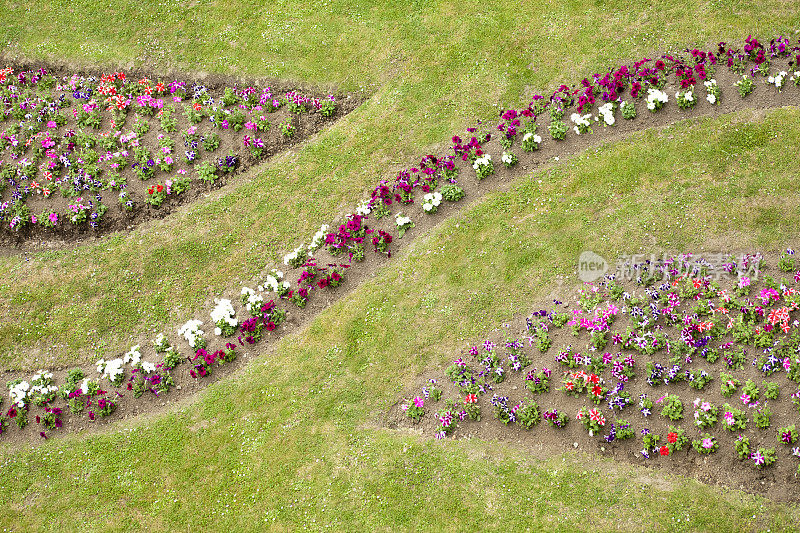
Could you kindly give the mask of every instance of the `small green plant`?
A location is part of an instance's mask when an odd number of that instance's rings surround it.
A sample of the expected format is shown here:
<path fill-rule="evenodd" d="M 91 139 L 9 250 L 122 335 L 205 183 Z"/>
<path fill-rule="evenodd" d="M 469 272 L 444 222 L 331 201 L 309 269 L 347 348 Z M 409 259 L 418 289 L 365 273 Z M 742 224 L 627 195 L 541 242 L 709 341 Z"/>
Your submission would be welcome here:
<path fill-rule="evenodd" d="M 683 406 L 680 398 L 676 395 L 667 395 L 664 400 L 664 405 L 662 409 L 661 414 L 673 421 L 681 420 L 683 417 Z"/>
<path fill-rule="evenodd" d="M 734 84 L 737 88 L 741 97 L 743 98 L 750 94 L 755 88 L 755 84 L 753 80 L 749 77 L 745 75 L 742 79 L 738 81 Z"/>
<path fill-rule="evenodd" d="M 219 147 L 220 143 L 220 137 L 216 132 L 212 132 L 202 138 L 201 143 L 204 150 L 211 152 L 215 151 Z"/>
<path fill-rule="evenodd" d="M 729 398 L 735 393 L 737 389 L 741 384 L 739 380 L 735 378 L 731 375 L 724 372 L 720 372 L 721 389 L 721 393 L 724 397 Z"/>
<path fill-rule="evenodd" d="M 517 409 L 516 413 L 518 424 L 525 429 L 530 429 L 541 421 L 541 413 L 538 404 L 533 400 L 523 400 L 522 407 Z"/>
<path fill-rule="evenodd" d="M 703 399 L 698 398 L 692 403 L 696 409 L 694 415 L 695 421 L 695 425 L 700 428 L 707 428 L 712 426 L 717 422 L 718 407 Z"/>
<path fill-rule="evenodd" d="M 291 119 L 287 119 L 286 121 L 279 124 L 279 128 L 281 132 L 284 137 L 289 138 L 293 137 L 295 133 L 295 128 L 292 124 Z"/>
<path fill-rule="evenodd" d="M 747 417 L 745 412 L 739 409 L 732 407 L 730 404 L 726 403 L 722 406 L 723 414 L 722 427 L 731 431 L 744 430 L 746 427 Z"/>
<path fill-rule="evenodd" d="M 734 447 L 737 454 L 740 460 L 744 460 L 750 458 L 750 442 L 748 437 L 741 435 L 734 441 Z"/>
<path fill-rule="evenodd" d="M 753 415 L 753 419 L 755 423 L 758 428 L 765 429 L 770 426 L 770 421 L 772 413 L 768 405 L 756 410 L 756 411 Z"/>
<path fill-rule="evenodd" d="M 712 375 L 704 370 L 700 369 L 699 371 L 691 371 L 689 381 L 689 386 L 698 390 L 702 390 L 707 384 L 713 380 Z"/>
<path fill-rule="evenodd" d="M 567 124 L 562 120 L 552 120 L 548 127 L 551 137 L 555 140 L 564 140 L 566 137 L 566 133 L 568 129 Z"/>
<path fill-rule="evenodd" d="M 335 115 L 336 111 L 336 104 L 334 100 L 330 99 L 325 99 L 320 102 L 319 112 L 322 116 L 327 118 Z"/>
<path fill-rule="evenodd" d="M 634 104 L 631 102 L 624 101 L 620 104 L 620 108 L 622 116 L 625 120 L 633 120 L 636 116 L 636 112 Z"/>
<path fill-rule="evenodd" d="M 208 183 L 213 184 L 218 177 L 216 170 L 216 167 L 209 162 L 205 161 L 197 168 L 198 176 L 203 183 Z"/>
<path fill-rule="evenodd" d="M 451 202 L 455 202 L 460 200 L 464 198 L 465 194 L 464 190 L 460 187 L 454 184 L 448 184 L 441 185 L 439 191 L 444 199 Z"/>
<path fill-rule="evenodd" d="M 779 387 L 778 383 L 772 382 L 766 382 L 761 383 L 764 388 L 764 396 L 766 399 L 777 400 L 779 396 Z"/>

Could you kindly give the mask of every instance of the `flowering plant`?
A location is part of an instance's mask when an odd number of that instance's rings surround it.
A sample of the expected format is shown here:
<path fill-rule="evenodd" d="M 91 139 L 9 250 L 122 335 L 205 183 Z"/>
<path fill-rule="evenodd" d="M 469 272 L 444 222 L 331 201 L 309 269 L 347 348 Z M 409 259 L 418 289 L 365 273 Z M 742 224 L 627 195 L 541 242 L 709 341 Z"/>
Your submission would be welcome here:
<path fill-rule="evenodd" d="M 422 206 L 424 211 L 431 214 L 436 213 L 441 202 L 443 197 L 442 193 L 438 192 L 431 192 L 433 193 L 428 193 L 423 196 L 423 202 Z"/>
<path fill-rule="evenodd" d="M 123 367 L 124 363 L 122 358 L 118 358 L 108 361 L 101 359 L 97 362 L 97 371 L 101 373 L 101 377 L 107 378 L 114 386 L 120 386 L 124 379 L 124 369 Z"/>
<path fill-rule="evenodd" d="M 204 333 L 200 328 L 202 322 L 198 320 L 194 319 L 188 321 L 178 329 L 178 334 L 184 338 L 192 349 L 196 350 L 205 348 L 206 342 L 203 337 Z"/>
<path fill-rule="evenodd" d="M 715 424 L 717 420 L 718 411 L 718 407 L 704 399 L 696 398 L 693 403 L 696 410 L 694 414 L 695 421 L 695 425 L 701 428 L 708 428 Z"/>
<path fill-rule="evenodd" d="M 574 113 L 570 115 L 570 120 L 574 123 L 573 129 L 577 135 L 583 134 L 592 133 L 591 124 L 591 114 L 581 115 L 578 113 Z"/>
<path fill-rule="evenodd" d="M 508 151 L 504 151 L 501 156 L 501 160 L 506 168 L 510 168 L 517 164 L 518 160 L 517 156 L 512 152 Z"/>
<path fill-rule="evenodd" d="M 794 444 L 798 439 L 798 432 L 794 424 L 786 427 L 783 427 L 778 430 L 777 439 L 779 444 L 783 444 L 788 445 Z"/>
<path fill-rule="evenodd" d="M 755 88 L 755 84 L 753 80 L 749 77 L 745 75 L 742 79 L 734 83 L 738 90 L 741 97 L 743 98 L 750 94 Z"/>
<path fill-rule="evenodd" d="M 741 385 L 740 381 L 732 376 L 724 372 L 720 372 L 721 389 L 721 393 L 724 397 L 729 398 L 735 393 L 737 388 Z"/>
<path fill-rule="evenodd" d="M 549 380 L 551 373 L 550 369 L 543 368 L 539 372 L 535 368 L 527 374 L 525 382 L 527 388 L 533 393 L 544 393 L 548 392 L 550 388 L 549 384 Z"/>
<path fill-rule="evenodd" d="M 538 404 L 533 400 L 524 400 L 518 404 L 517 413 L 518 424 L 525 429 L 530 429 L 541 421 L 541 416 Z"/>
<path fill-rule="evenodd" d="M 636 111 L 633 102 L 624 101 L 620 103 L 620 108 L 622 116 L 625 120 L 633 120 L 636 116 Z"/>
<path fill-rule="evenodd" d="M 395 221 L 398 229 L 398 237 L 401 238 L 404 236 L 405 232 L 414 227 L 416 225 L 411 221 L 410 217 L 402 215 L 402 213 L 398 212 L 395 217 Z"/>
<path fill-rule="evenodd" d="M 772 413 L 770 408 L 767 406 L 763 406 L 755 411 L 753 415 L 753 420 L 758 428 L 765 429 L 769 427 Z"/>
<path fill-rule="evenodd" d="M 676 98 L 678 105 L 681 109 L 688 109 L 693 107 L 696 103 L 696 99 L 694 95 L 694 88 L 693 86 L 683 90 L 676 92 Z"/>
<path fill-rule="evenodd" d="M 701 454 L 710 454 L 714 452 L 718 449 L 718 444 L 715 438 L 708 433 L 704 433 L 701 437 L 692 441 L 692 445 L 697 452 Z"/>
<path fill-rule="evenodd" d="M 721 90 L 718 85 L 715 79 L 709 79 L 703 82 L 706 89 L 706 99 L 710 104 L 715 105 L 719 105 L 721 97 Z"/>
<path fill-rule="evenodd" d="M 770 75 L 767 80 L 767 83 L 773 85 L 780 91 L 783 89 L 784 81 L 788 74 L 786 71 L 781 71 L 774 75 Z"/>
<path fill-rule="evenodd" d="M 522 142 L 522 149 L 527 152 L 532 152 L 539 149 L 542 140 L 539 135 L 532 132 L 527 132 L 523 135 Z"/>
<path fill-rule="evenodd" d="M 684 429 L 670 425 L 668 429 L 667 438 L 667 446 L 672 453 L 682 450 L 689 442 L 689 438 L 685 434 Z"/>
<path fill-rule="evenodd" d="M 598 119 L 602 118 L 603 124 L 605 126 L 614 126 L 616 121 L 614 115 L 617 105 L 615 102 L 607 102 L 598 108 Z"/>
<path fill-rule="evenodd" d="M 649 88 L 647 92 L 646 105 L 648 110 L 655 112 L 661 109 L 668 101 L 668 97 L 666 93 L 658 89 L 654 88 Z"/>
<path fill-rule="evenodd" d="M 238 325 L 238 321 L 235 317 L 235 311 L 230 300 L 226 299 L 215 299 L 215 308 L 211 311 L 210 315 L 216 326 L 214 333 L 218 336 L 230 336 L 235 333 Z"/>
<path fill-rule="evenodd" d="M 579 411 L 575 420 L 579 420 L 591 436 L 600 431 L 600 428 L 606 425 L 606 419 L 598 408 L 587 409 L 586 407 L 582 407 Z"/>
<path fill-rule="evenodd" d="M 479 181 L 493 174 L 494 170 L 490 154 L 486 153 L 479 157 L 477 157 L 473 163 L 473 168 L 476 172 L 476 176 Z"/>
<path fill-rule="evenodd" d="M 747 417 L 744 411 L 733 407 L 727 403 L 722 406 L 723 414 L 722 427 L 731 431 L 744 430 L 746 426 Z"/>
<path fill-rule="evenodd" d="M 750 455 L 751 460 L 753 460 L 754 465 L 759 469 L 772 465 L 776 459 L 776 454 L 775 449 L 771 448 L 758 448 L 758 450 Z"/>
<path fill-rule="evenodd" d="M 569 421 L 569 417 L 565 414 L 567 413 L 560 412 L 556 409 L 552 409 L 554 410 L 546 411 L 543 415 L 543 419 L 547 420 L 553 427 L 560 428 L 564 428 Z"/>

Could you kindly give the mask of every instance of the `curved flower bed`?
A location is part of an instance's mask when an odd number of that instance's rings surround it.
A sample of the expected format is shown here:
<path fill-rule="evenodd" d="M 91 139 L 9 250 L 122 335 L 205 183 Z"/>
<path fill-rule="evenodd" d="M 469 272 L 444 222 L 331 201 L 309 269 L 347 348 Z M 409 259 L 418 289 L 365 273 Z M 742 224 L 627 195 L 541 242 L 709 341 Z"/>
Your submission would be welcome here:
<path fill-rule="evenodd" d="M 800 263 L 791 249 L 781 254 L 774 272 L 760 254 L 729 255 L 714 263 L 691 254 L 626 264 L 626 271 L 608 275 L 599 284 L 586 284 L 568 305 L 559 301 L 518 321 L 519 334 L 509 324 L 503 331 L 466 350 L 446 370 L 427 380 L 394 408 L 390 419 L 396 424 L 420 427 L 425 434 L 441 439 L 478 435 L 519 438 L 532 431 L 530 439 L 556 449 L 580 445 L 625 460 L 663 465 L 676 472 L 693 471 L 718 482 L 797 501 L 797 484 L 800 479 L 800 441 L 797 428 L 800 410 Z M 709 455 L 712 464 L 699 459 Z"/>
<path fill-rule="evenodd" d="M 225 85 L 175 80 L 167 81 L 149 77 L 131 78 L 122 71 L 96 77 L 77 74 L 57 76 L 45 68 L 22 70 L 9 67 L 0 70 L 0 235 L 19 238 L 65 236 L 87 231 L 118 229 L 163 212 L 186 197 L 217 185 L 237 169 L 246 167 L 324 127 L 350 109 L 350 103 L 343 107 L 333 95 L 320 96 L 264 87 Z"/>
<path fill-rule="evenodd" d="M 313 237 L 284 257 L 285 273 L 276 268 L 264 273 L 250 286 L 233 289 L 233 296 L 218 300 L 208 314 L 199 314 L 177 329 L 177 336 L 158 335 L 151 347 L 135 346 L 123 356 L 98 362 L 96 367 L 37 373 L 36 377 L 16 376 L 9 383 L 12 404 L 0 422 L 4 432 L 12 420 L 23 429 L 34 419 L 43 438 L 72 418 L 81 423 L 112 415 L 124 398 L 148 396 L 154 404 L 173 389 L 203 380 L 221 366 L 228 368 L 246 348 L 285 331 L 287 317 L 301 315 L 301 310 L 320 309 L 349 278 L 362 278 L 378 259 L 391 257 L 406 232 L 431 226 L 442 213 L 494 175 L 512 171 L 522 161 L 531 161 L 536 153 L 560 153 L 557 140 L 588 135 L 602 123 L 607 129 L 646 113 L 653 114 L 670 105 L 671 97 L 667 90 L 674 84 L 678 106 L 719 106 L 733 89 L 743 98 L 752 92 L 757 81 L 771 90 L 783 90 L 789 81 L 800 86 L 800 72 L 775 70 L 784 64 L 791 70 L 800 47 L 790 45 L 785 38 L 774 39 L 767 47 L 748 37 L 743 52 L 721 44 L 715 52 L 689 51 L 687 60 L 671 56 L 645 60 L 586 79 L 573 88 L 563 85 L 548 98 L 536 96 L 525 110 L 503 110 L 500 123 L 490 129 L 468 128 L 469 140 L 454 135 L 451 155 L 441 156 L 427 155 L 415 166 L 400 172 L 394 180 L 381 180 L 362 204 L 332 227 L 325 223 Z M 604 415 L 589 410 L 583 416 L 595 434 Z M 557 426 L 567 423 L 562 412 L 549 411 L 540 415 Z M 716 80 L 725 77 L 725 69 L 745 73 L 723 88 Z M 562 117 L 573 110 L 570 120 L 574 125 L 571 133 Z M 549 125 L 538 128 L 549 114 Z M 696 89 L 702 80 L 704 89 Z"/>

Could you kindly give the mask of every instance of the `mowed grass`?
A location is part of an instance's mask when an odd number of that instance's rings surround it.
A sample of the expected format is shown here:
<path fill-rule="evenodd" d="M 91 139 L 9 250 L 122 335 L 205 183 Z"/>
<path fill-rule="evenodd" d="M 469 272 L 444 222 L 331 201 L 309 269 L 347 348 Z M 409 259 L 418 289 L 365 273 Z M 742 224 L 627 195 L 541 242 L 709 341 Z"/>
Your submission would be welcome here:
<path fill-rule="evenodd" d="M 357 92 L 369 99 L 360 109 L 301 147 L 254 170 L 224 192 L 163 220 L 71 250 L 0 258 L 0 368 L 27 369 L 95 360 L 98 355 L 126 351 L 133 336 L 174 327 L 220 290 L 271 265 L 324 223 L 355 205 L 379 178 L 389 178 L 427 153 L 441 153 L 451 135 L 480 119 L 495 119 L 498 106 L 523 105 L 533 93 L 648 54 L 744 38 L 749 33 L 765 38 L 799 27 L 800 15 L 783 1 L 704 1 L 643 3 L 634 1 L 458 3 L 420 1 L 414 2 L 275 2 L 213 1 L 149 3 L 124 0 L 107 5 L 84 1 L 35 3 L 16 1 L 4 2 L 0 42 L 4 56 L 48 59 L 78 65 L 212 72 L 289 79 Z"/>
<path fill-rule="evenodd" d="M 800 210 L 794 155 L 800 147 L 800 109 L 786 108 L 756 118 L 745 113 L 700 121 L 683 121 L 664 130 L 642 132 L 516 182 L 509 191 L 494 194 L 445 221 L 348 296 L 321 313 L 306 329 L 286 338 L 238 373 L 164 414 L 129 421 L 102 434 L 52 440 L 33 450 L 0 450 L 0 526 L 28 530 L 264 530 L 467 530 L 737 531 L 797 529 L 799 506 L 775 504 L 754 496 L 703 485 L 695 481 L 574 453 L 543 458 L 505 443 L 474 441 L 437 441 L 379 427 L 383 414 L 416 379 L 417 371 L 448 363 L 458 351 L 513 315 L 539 308 L 553 289 L 563 298 L 573 294 L 575 262 L 581 249 L 592 249 L 608 258 L 641 250 L 776 250 L 794 241 Z M 763 205 L 779 210 L 779 223 L 763 224 Z"/>

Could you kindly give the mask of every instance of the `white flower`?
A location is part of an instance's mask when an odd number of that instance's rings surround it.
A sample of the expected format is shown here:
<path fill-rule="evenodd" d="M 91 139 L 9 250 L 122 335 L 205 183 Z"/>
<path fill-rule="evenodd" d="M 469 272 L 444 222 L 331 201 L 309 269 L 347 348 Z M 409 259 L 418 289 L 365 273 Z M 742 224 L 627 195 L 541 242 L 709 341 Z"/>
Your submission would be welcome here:
<path fill-rule="evenodd" d="M 646 105 L 649 110 L 654 110 L 655 108 L 655 103 L 651 101 L 648 101 Z"/>
<path fill-rule="evenodd" d="M 506 164 L 510 164 L 513 163 L 513 155 L 509 153 L 504 151 L 501 158 L 501 161 Z"/>
<path fill-rule="evenodd" d="M 534 135 L 530 132 L 527 132 L 523 137 L 523 141 L 526 141 L 532 137 Z"/>
<path fill-rule="evenodd" d="M 152 363 L 147 361 L 143 361 L 142 360 L 141 365 L 142 370 L 146 373 L 150 373 L 155 371 L 156 370 L 156 366 Z"/>
<path fill-rule="evenodd" d="M 434 206 L 433 205 L 432 203 L 423 203 L 423 209 L 428 212 L 432 210 Z"/>
<path fill-rule="evenodd" d="M 537 135 L 534 135 L 534 142 L 538 144 L 541 143 L 542 139 L 540 135 L 539 137 L 538 133 Z"/>
<path fill-rule="evenodd" d="M 367 201 L 356 208 L 356 214 L 363 216 L 367 215 L 371 212 L 371 208 L 368 201 Z"/>
<path fill-rule="evenodd" d="M 223 333 L 222 332 L 221 328 L 217 327 L 216 327 L 214 331 L 214 334 L 218 336 L 219 336 Z"/>
<path fill-rule="evenodd" d="M 712 104 L 716 103 L 716 97 L 712 94 L 708 94 L 706 97 L 707 101 Z"/>
<path fill-rule="evenodd" d="M 141 361 L 140 345 L 135 345 L 124 355 L 123 362 L 126 363 L 130 363 L 132 367 Z"/>
<path fill-rule="evenodd" d="M 219 300 L 215 299 L 216 307 L 211 312 L 211 317 L 214 323 L 218 324 L 222 321 L 233 327 L 238 326 L 238 320 L 234 318 L 235 312 L 230 300 L 224 299 Z M 220 335 L 217 331 L 220 328 L 215 328 L 215 334 Z"/>
<path fill-rule="evenodd" d="M 480 166 L 488 165 L 491 164 L 491 158 L 490 154 L 487 153 L 480 157 L 476 158 L 475 163 L 474 161 L 473 166 L 474 170 L 478 170 Z"/>
<path fill-rule="evenodd" d="M 309 246 L 310 250 L 315 250 L 319 248 L 323 244 L 325 236 L 329 229 L 329 225 L 323 224 L 320 229 L 320 230 L 316 232 Z"/>
<path fill-rule="evenodd" d="M 30 386 L 30 385 L 27 381 L 23 381 L 10 388 L 9 393 L 11 400 L 19 407 L 24 407 Z"/>
<path fill-rule="evenodd" d="M 397 213 L 396 218 L 396 222 L 397 226 L 403 226 L 411 223 L 411 219 L 407 216 L 403 216 L 401 213 Z"/>

